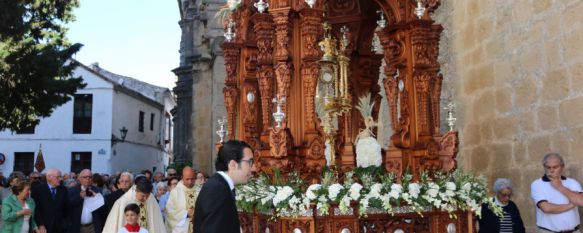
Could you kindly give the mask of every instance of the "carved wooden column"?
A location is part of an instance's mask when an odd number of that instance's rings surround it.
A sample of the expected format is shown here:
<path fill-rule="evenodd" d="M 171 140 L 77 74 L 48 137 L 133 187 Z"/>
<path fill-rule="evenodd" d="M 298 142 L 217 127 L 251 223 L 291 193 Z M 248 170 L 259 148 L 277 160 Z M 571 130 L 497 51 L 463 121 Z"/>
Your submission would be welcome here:
<path fill-rule="evenodd" d="M 290 115 L 287 107 L 289 104 L 289 97 L 293 64 L 290 62 L 291 58 L 289 48 L 290 44 L 291 30 L 290 14 L 291 8 L 284 8 L 270 11 L 273 17 L 275 24 L 276 42 L 275 53 L 276 67 L 275 65 L 276 85 L 277 89 L 276 92 L 276 96 L 282 97 L 286 97 L 287 101 L 282 110 L 286 115 L 286 117 L 282 123 L 283 128 L 288 128 L 287 123 Z"/>
<path fill-rule="evenodd" d="M 316 128 L 319 120 L 315 112 L 315 101 L 316 89 L 319 76 L 319 61 L 321 57 L 321 51 L 318 44 L 321 34 L 322 24 L 322 10 L 306 7 L 301 10 L 299 15 L 301 28 L 300 30 L 302 47 L 300 52 L 301 56 L 301 77 L 303 93 L 303 100 L 305 104 L 303 104 L 304 120 L 304 140 L 308 142 L 307 148 L 300 154 L 305 155 L 305 161 L 306 165 L 301 173 L 306 180 L 319 180 L 322 170 L 326 164 L 326 160 L 324 156 L 325 144 L 322 137 Z"/>
<path fill-rule="evenodd" d="M 227 73 L 225 80 L 225 87 L 223 90 L 225 100 L 225 104 L 227 109 L 227 120 L 228 125 L 227 129 L 228 133 L 228 139 L 235 139 L 234 131 L 237 119 L 238 105 L 239 94 L 239 90 L 237 86 L 237 70 L 239 61 L 239 57 L 240 51 L 239 46 L 234 43 L 225 42 L 222 46 L 225 61 L 225 65 Z"/>
<path fill-rule="evenodd" d="M 274 27 L 271 15 L 264 13 L 258 13 L 252 16 L 252 20 L 254 24 L 254 31 L 256 35 L 257 45 L 259 51 L 257 61 L 259 67 L 256 72 L 259 83 L 259 88 L 261 96 L 261 107 L 262 129 L 262 135 L 267 135 L 269 132 L 272 109 L 271 100 L 273 97 L 273 78 L 274 74 L 273 65 L 273 31 Z"/>
<path fill-rule="evenodd" d="M 319 74 L 319 66 L 318 62 L 321 57 L 321 51 L 318 44 L 321 33 L 322 23 L 321 14 L 322 16 L 322 11 L 309 8 L 304 8 L 300 13 L 301 35 L 302 48 L 301 49 L 301 64 L 302 84 L 304 91 L 304 98 L 305 102 L 304 111 L 306 113 L 305 122 L 305 129 L 308 136 L 307 139 L 310 140 L 313 136 L 317 134 L 316 127 L 317 117 L 315 113 L 315 98 L 317 82 Z"/>
<path fill-rule="evenodd" d="M 275 68 L 276 84 L 275 96 L 280 98 L 285 97 L 287 101 L 282 106 L 282 110 L 285 114 L 285 119 L 283 119 L 281 128 L 271 127 L 269 142 L 271 157 L 275 158 L 278 160 L 273 162 L 272 167 L 278 167 L 283 171 L 287 171 L 293 167 L 292 162 L 295 158 L 291 158 L 289 152 L 293 146 L 293 142 L 291 133 L 288 127 L 288 122 L 291 115 L 287 107 L 292 100 L 289 95 L 291 82 L 292 71 L 291 57 L 289 49 L 291 30 L 290 14 L 291 8 L 288 7 L 271 10 L 269 10 L 275 24 L 275 40 L 276 44 L 275 49 L 275 60 L 276 64 Z"/>

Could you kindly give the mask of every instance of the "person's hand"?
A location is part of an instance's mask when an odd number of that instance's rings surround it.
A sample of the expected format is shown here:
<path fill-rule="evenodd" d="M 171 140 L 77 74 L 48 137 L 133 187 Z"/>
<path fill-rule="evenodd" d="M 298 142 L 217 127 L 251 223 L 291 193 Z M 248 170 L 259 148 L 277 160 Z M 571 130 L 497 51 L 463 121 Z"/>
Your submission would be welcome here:
<path fill-rule="evenodd" d="M 191 218 L 193 216 L 194 210 L 195 209 L 191 208 L 189 210 L 188 208 L 188 213 L 187 214 L 188 218 Z"/>
<path fill-rule="evenodd" d="M 562 182 L 560 177 L 550 176 L 548 176 L 550 180 L 551 185 L 556 189 L 559 190 L 562 188 L 563 188 Z"/>
<path fill-rule="evenodd" d="M 20 216 L 31 215 L 32 215 L 32 210 L 28 209 L 24 209 L 16 213 L 19 214 Z"/>
<path fill-rule="evenodd" d="M 40 225 L 36 231 L 38 233 L 45 233 L 47 232 L 45 227 L 46 226 L 42 225 L 41 226 Z"/>

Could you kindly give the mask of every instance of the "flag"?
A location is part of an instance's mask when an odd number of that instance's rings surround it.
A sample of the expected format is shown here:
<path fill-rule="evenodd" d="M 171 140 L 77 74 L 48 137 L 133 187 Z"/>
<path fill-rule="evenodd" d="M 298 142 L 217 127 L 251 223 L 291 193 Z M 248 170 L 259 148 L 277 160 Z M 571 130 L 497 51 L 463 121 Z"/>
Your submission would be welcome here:
<path fill-rule="evenodd" d="M 43 158 L 42 149 L 39 149 L 34 167 L 36 168 L 38 172 L 42 172 L 45 168 L 45 163 Z"/>

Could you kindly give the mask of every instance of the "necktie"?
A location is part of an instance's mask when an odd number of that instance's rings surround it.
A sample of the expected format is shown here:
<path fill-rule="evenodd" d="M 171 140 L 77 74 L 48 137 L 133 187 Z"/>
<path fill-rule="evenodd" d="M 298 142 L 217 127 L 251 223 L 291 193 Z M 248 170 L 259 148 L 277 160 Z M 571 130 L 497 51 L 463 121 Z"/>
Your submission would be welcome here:
<path fill-rule="evenodd" d="M 51 194 L 53 199 L 56 199 L 56 188 L 52 187 L 50 188 L 51 190 Z"/>

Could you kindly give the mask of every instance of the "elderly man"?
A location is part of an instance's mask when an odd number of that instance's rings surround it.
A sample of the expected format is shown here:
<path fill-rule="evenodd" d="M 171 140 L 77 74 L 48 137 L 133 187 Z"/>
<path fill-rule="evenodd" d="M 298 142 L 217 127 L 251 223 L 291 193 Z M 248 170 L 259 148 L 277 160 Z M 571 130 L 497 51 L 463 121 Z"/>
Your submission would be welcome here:
<path fill-rule="evenodd" d="M 197 197 L 200 190 L 200 186 L 195 186 L 195 171 L 190 167 L 185 167 L 182 172 L 182 179 L 170 193 L 169 199 L 166 205 L 168 230 L 174 233 L 192 233 L 193 231 L 192 218 Z"/>
<path fill-rule="evenodd" d="M 61 185 L 61 172 L 57 169 L 48 169 L 46 175 L 47 183 L 42 183 L 32 188 L 32 197 L 35 201 L 36 207 L 34 218 L 38 226 L 38 233 L 58 233 L 67 232 L 67 225 L 68 221 L 66 221 L 67 201 L 68 200 L 67 193 L 67 189 Z"/>
<path fill-rule="evenodd" d="M 131 188 L 133 180 L 133 176 L 131 173 L 127 172 L 123 172 L 114 180 L 116 180 L 116 184 L 117 190 L 105 196 L 105 214 L 108 215 L 116 201 Z"/>
<path fill-rule="evenodd" d="M 98 187 L 92 185 L 92 172 L 88 169 L 84 169 L 79 174 L 79 184 L 73 187 L 68 190 L 68 198 L 70 225 L 68 229 L 68 233 L 97 233 L 102 232 L 103 224 L 103 208 L 90 209 L 89 206 L 95 206 L 90 203 L 93 202 L 100 203 L 103 207 L 103 198 Z"/>
<path fill-rule="evenodd" d="M 568 197 L 563 194 L 552 186 L 551 182 L 561 182 L 563 186 L 574 192 L 578 193 L 582 192 L 582 188 L 576 180 L 562 176 L 565 164 L 563 158 L 557 153 L 550 153 L 544 156 L 542 162 L 545 172 L 543 177 L 534 181 L 531 185 L 531 197 L 535 205 L 536 213 L 536 223 L 538 228 L 537 233 L 562 232 L 568 232 L 581 233 L 578 229 L 580 224 L 579 213 L 576 205 L 571 202 Z"/>
<path fill-rule="evenodd" d="M 153 187 L 150 181 L 142 178 L 136 177 L 136 184 L 131 188 L 121 197 L 116 201 L 107 218 L 103 232 L 118 232 L 119 229 L 125 225 L 124 210 L 127 205 L 133 203 L 137 204 L 140 208 L 140 217 L 138 221 L 140 226 L 148 230 L 148 232 L 162 233 L 166 233 L 166 231 L 159 206 L 154 197 L 151 195 Z"/>
<path fill-rule="evenodd" d="M 255 168 L 254 165 L 253 153 L 250 146 L 246 143 L 242 141 L 231 140 L 225 143 L 219 150 L 215 165 L 217 172 L 203 185 L 196 202 L 194 218 L 194 232 L 198 233 L 209 232 L 234 233 L 239 233 L 241 230 L 236 206 L 234 185 L 239 184 L 245 184 L 248 180 Z"/>

